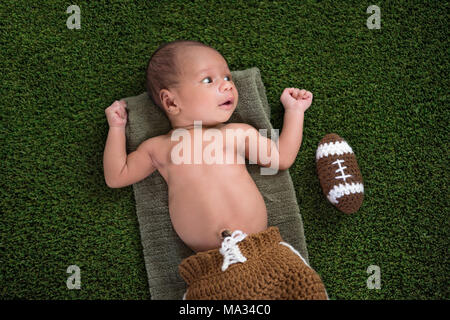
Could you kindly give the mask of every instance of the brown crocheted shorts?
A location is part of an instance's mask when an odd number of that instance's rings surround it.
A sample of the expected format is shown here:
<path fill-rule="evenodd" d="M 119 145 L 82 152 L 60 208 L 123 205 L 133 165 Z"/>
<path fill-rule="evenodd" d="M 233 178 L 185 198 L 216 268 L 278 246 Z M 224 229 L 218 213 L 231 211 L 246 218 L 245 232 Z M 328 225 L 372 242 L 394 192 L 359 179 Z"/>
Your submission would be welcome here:
<path fill-rule="evenodd" d="M 222 252 L 218 249 L 200 252 L 183 260 L 179 267 L 179 271 L 188 286 L 184 299 L 198 300 L 209 299 L 224 300 L 249 299 L 278 299 L 282 300 L 293 299 L 328 299 L 325 288 L 319 276 L 313 269 L 309 267 L 299 253 L 288 244 L 283 241 L 277 227 L 271 227 L 260 233 L 248 235 L 242 241 L 235 231 L 231 237 L 224 238 L 224 242 L 228 240 L 231 244 L 224 250 L 224 243 L 222 247 Z"/>

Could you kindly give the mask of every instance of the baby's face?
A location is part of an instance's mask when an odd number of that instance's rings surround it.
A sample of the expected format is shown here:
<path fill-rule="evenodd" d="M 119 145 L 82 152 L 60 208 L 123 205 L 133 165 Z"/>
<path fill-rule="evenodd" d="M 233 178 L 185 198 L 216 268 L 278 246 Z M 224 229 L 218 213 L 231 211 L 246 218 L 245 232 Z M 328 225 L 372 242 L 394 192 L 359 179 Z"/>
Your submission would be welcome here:
<path fill-rule="evenodd" d="M 213 126 L 227 121 L 235 109 L 238 102 L 238 92 L 231 78 L 231 73 L 225 60 L 219 53 L 212 49 L 203 47 L 189 47 L 186 51 L 181 53 L 178 58 L 182 69 L 179 84 L 175 90 L 175 94 L 180 110 L 180 114 L 185 120 L 192 121 L 196 121 L 201 120 L 203 125 L 208 125 Z"/>

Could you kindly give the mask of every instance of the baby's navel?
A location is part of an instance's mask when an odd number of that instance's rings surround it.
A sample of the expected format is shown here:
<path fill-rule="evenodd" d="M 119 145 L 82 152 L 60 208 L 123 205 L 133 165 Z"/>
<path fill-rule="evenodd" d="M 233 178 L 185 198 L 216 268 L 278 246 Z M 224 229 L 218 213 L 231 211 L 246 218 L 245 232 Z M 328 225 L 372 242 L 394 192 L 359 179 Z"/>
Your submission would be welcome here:
<path fill-rule="evenodd" d="M 231 231 L 227 230 L 228 229 L 223 229 L 220 233 L 221 238 L 224 239 L 227 237 L 230 237 L 232 235 Z"/>

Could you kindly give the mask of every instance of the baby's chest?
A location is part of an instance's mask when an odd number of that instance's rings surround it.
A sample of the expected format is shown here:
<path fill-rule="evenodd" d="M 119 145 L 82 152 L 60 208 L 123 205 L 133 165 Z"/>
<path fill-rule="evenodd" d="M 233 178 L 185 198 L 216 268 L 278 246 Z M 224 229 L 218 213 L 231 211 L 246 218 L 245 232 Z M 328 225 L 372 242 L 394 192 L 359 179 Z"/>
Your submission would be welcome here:
<path fill-rule="evenodd" d="M 193 164 L 236 164 L 237 161 L 245 161 L 244 153 L 245 147 L 245 140 L 239 135 L 232 132 L 225 132 L 225 130 L 206 130 L 201 134 L 185 135 L 181 140 L 171 141 L 170 147 L 166 149 L 165 156 L 165 162 L 172 165 Z"/>

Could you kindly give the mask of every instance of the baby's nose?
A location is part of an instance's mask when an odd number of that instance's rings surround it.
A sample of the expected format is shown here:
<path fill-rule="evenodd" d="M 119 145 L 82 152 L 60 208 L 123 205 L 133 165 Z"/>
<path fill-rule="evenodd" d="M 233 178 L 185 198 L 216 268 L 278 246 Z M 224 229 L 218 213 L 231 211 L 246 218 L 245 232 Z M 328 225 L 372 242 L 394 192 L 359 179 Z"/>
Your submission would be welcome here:
<path fill-rule="evenodd" d="M 232 85 L 230 81 L 223 81 L 220 86 L 220 90 L 223 91 L 230 90 L 232 87 Z"/>

